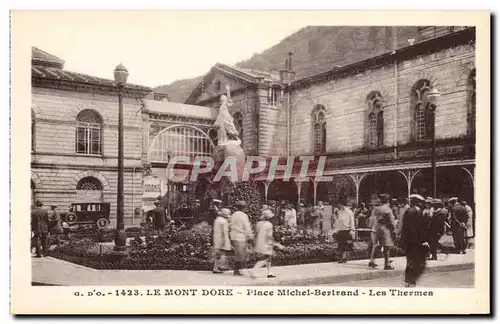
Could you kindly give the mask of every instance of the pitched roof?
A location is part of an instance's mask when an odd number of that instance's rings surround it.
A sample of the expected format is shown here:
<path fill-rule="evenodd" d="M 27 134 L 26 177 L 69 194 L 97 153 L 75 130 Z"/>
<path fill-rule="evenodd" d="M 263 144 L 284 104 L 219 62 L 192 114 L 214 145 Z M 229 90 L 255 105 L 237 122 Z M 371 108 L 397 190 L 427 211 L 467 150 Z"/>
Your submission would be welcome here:
<path fill-rule="evenodd" d="M 42 66 L 34 66 L 32 65 L 31 69 L 32 75 L 32 79 L 49 79 L 55 81 L 63 81 L 76 83 L 80 83 L 92 85 L 103 86 L 109 86 L 116 87 L 114 80 L 106 79 L 85 74 L 63 70 L 59 68 Z M 127 83 L 125 88 L 130 89 L 150 92 L 152 89 L 148 87 L 134 84 Z"/>
<path fill-rule="evenodd" d="M 32 47 L 32 64 L 35 65 L 48 66 L 57 67 L 62 69 L 64 65 L 65 61 L 60 58 L 56 56 L 46 52 L 36 47 Z"/>
<path fill-rule="evenodd" d="M 63 69 L 64 64 L 63 60 L 53 55 L 35 47 L 32 47 L 32 63 L 31 70 L 32 80 L 34 85 L 40 85 L 45 81 L 49 81 L 53 83 L 62 82 L 71 83 L 77 85 L 89 85 L 109 87 L 116 87 L 114 80 L 102 78 L 80 73 L 68 71 Z M 149 87 L 127 83 L 125 89 L 151 93 L 152 89 Z"/>
<path fill-rule="evenodd" d="M 267 82 L 271 83 L 280 81 L 279 74 L 268 71 L 257 70 L 255 69 L 239 68 L 231 66 L 221 63 L 216 63 L 210 70 L 210 71 L 202 77 L 204 81 L 206 77 L 212 74 L 216 71 L 219 71 L 224 74 L 238 79 L 246 83 L 251 84 L 265 83 Z M 202 86 L 202 81 L 197 85 L 185 101 L 185 103 L 192 103 L 196 97 L 198 97 L 201 93 Z"/>

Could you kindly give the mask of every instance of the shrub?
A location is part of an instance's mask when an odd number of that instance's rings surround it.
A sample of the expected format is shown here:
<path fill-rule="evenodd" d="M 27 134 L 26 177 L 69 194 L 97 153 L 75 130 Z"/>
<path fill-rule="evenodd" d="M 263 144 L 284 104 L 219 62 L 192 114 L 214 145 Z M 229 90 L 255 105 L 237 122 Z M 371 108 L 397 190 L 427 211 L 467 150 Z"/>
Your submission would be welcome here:
<path fill-rule="evenodd" d="M 251 221 L 254 222 L 258 221 L 260 215 L 261 203 L 260 205 L 261 195 L 258 188 L 256 183 L 252 181 L 242 181 L 234 184 L 234 188 L 228 195 L 228 201 L 231 207 L 238 201 L 242 200 L 246 201 L 247 205 L 246 212 L 248 214 Z"/>

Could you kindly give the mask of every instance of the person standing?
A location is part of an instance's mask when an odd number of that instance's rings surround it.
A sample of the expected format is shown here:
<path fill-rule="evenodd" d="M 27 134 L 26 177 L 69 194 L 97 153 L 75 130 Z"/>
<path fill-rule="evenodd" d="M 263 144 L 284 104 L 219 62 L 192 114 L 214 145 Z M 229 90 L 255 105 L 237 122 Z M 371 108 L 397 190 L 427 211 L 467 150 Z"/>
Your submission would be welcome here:
<path fill-rule="evenodd" d="M 404 198 L 401 202 L 397 217 L 398 217 L 397 230 L 398 233 L 401 233 L 403 220 L 404 216 L 406 212 L 410 207 L 408 198 Z"/>
<path fill-rule="evenodd" d="M 300 233 L 305 234 L 306 232 L 305 224 L 306 220 L 305 218 L 306 210 L 306 209 L 303 203 L 299 203 L 297 214 L 297 221 L 298 229 Z"/>
<path fill-rule="evenodd" d="M 340 199 L 338 203 L 338 210 L 335 227 L 335 230 L 338 243 L 339 249 L 341 253 L 341 259 L 338 263 L 347 263 L 347 258 L 348 252 L 351 252 L 353 249 L 353 241 L 355 230 L 355 226 L 354 215 L 350 208 L 346 208 L 346 202 L 344 199 Z"/>
<path fill-rule="evenodd" d="M 152 212 L 153 216 L 154 226 L 155 229 L 160 231 L 164 230 L 165 227 L 167 223 L 167 216 L 166 212 L 164 207 L 160 206 L 160 202 L 159 201 L 155 201 L 154 203 L 155 207 Z M 168 222 L 170 222 L 169 218 Z"/>
<path fill-rule="evenodd" d="M 454 197 L 450 199 L 450 203 L 452 204 L 451 213 L 452 218 L 451 221 L 452 232 L 455 244 L 456 249 L 458 254 L 466 254 L 466 244 L 465 239 L 467 219 L 468 219 L 467 214 L 465 207 L 458 203 L 458 198 Z"/>
<path fill-rule="evenodd" d="M 462 205 L 465 207 L 467 216 L 466 231 L 465 237 L 466 241 L 466 248 L 469 248 L 471 239 L 473 238 L 473 212 L 472 208 L 468 205 L 466 201 L 462 201 Z"/>
<path fill-rule="evenodd" d="M 222 208 L 219 214 L 214 221 L 213 226 L 213 244 L 214 262 L 213 273 L 217 274 L 222 272 L 221 268 L 225 265 L 226 257 L 229 253 L 231 249 L 231 244 L 229 236 L 229 225 L 228 220 L 231 214 L 230 210 L 226 208 Z"/>
<path fill-rule="evenodd" d="M 35 242 L 36 253 L 35 257 L 39 258 L 48 255 L 47 237 L 49 230 L 49 219 L 48 212 L 42 208 L 43 204 L 40 200 L 36 200 L 35 204 L 35 208 L 31 211 L 31 229 L 33 233 L 33 237 Z"/>
<path fill-rule="evenodd" d="M 49 221 L 50 227 L 49 225 L 50 230 L 49 231 L 51 235 L 52 236 L 53 236 L 56 242 L 57 246 L 60 246 L 61 242 L 60 237 L 61 232 L 62 234 L 62 225 L 61 216 L 58 210 L 56 205 L 52 205 L 51 208 L 52 213 L 49 216 Z"/>
<path fill-rule="evenodd" d="M 384 262 L 384 270 L 395 270 L 390 264 L 389 256 L 390 250 L 394 244 L 392 239 L 393 231 L 394 233 L 395 219 L 389 204 L 389 194 L 382 194 L 379 196 L 380 204 L 373 209 L 373 213 L 375 220 L 373 246 L 369 263 L 369 267 L 376 268 L 375 258 L 379 250 L 383 248 Z"/>
<path fill-rule="evenodd" d="M 426 230 L 424 219 L 422 213 L 424 198 L 417 194 L 412 194 L 410 197 L 410 207 L 405 214 L 402 229 L 402 246 L 406 254 L 407 262 L 405 273 L 405 287 L 412 287 L 416 286 L 416 282 L 425 269 L 426 263 L 426 258 L 429 246 L 428 239 L 428 234 Z"/>
<path fill-rule="evenodd" d="M 446 218 L 447 210 L 443 210 L 444 205 L 441 199 L 433 199 L 432 204 L 433 212 L 431 217 L 430 215 L 429 226 L 429 237 L 428 241 L 430 250 L 430 260 L 437 260 L 437 250 L 439 246 L 439 241 L 442 236 L 444 232 L 444 223 Z"/>
<path fill-rule="evenodd" d="M 277 247 L 282 248 L 282 246 L 274 240 L 273 235 L 273 226 L 270 221 L 274 216 L 271 210 L 263 210 L 261 214 L 260 219 L 256 226 L 256 237 L 254 251 L 258 255 L 260 260 L 256 262 L 253 268 L 249 271 L 252 278 L 256 278 L 255 271 L 263 266 L 267 266 L 267 278 L 275 278 L 276 276 L 271 273 L 271 268 L 272 256 L 274 253 L 274 248 Z"/>
<path fill-rule="evenodd" d="M 230 219 L 230 237 L 235 254 L 234 275 L 240 276 L 243 275 L 240 270 L 245 268 L 245 264 L 248 257 L 248 241 L 253 240 L 253 234 L 250 222 L 247 215 L 244 211 L 247 205 L 246 201 L 238 201 L 235 205 L 236 211 L 232 215 Z"/>

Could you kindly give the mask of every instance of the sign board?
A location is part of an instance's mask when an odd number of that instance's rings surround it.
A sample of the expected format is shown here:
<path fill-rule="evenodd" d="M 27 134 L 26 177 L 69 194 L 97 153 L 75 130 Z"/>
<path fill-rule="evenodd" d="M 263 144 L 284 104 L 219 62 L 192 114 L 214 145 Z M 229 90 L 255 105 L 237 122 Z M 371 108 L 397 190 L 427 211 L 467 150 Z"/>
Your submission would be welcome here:
<path fill-rule="evenodd" d="M 156 198 L 160 195 L 162 194 L 161 185 L 161 180 L 156 178 L 150 177 L 144 178 L 143 198 Z"/>

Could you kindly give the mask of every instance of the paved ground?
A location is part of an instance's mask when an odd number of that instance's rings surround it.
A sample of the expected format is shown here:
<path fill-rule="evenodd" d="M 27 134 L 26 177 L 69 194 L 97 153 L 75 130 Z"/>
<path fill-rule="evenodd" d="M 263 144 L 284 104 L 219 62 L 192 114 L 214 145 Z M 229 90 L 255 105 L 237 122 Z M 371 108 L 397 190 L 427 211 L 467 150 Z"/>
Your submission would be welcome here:
<path fill-rule="evenodd" d="M 388 271 L 378 269 L 374 270 L 367 267 L 368 260 L 351 261 L 346 264 L 332 263 L 323 263 L 277 267 L 272 269 L 277 278 L 271 279 L 265 278 L 265 268 L 257 272 L 258 278 L 252 279 L 248 275 L 241 277 L 233 276 L 230 271 L 215 276 L 209 271 L 153 270 L 95 270 L 53 258 L 46 258 L 34 258 L 32 264 L 32 282 L 42 284 L 73 286 L 88 285 L 180 285 L 239 286 L 254 285 L 258 286 L 277 285 L 295 285 L 299 286 L 325 284 L 335 284 L 391 277 L 391 281 L 402 275 L 407 262 L 404 257 L 393 258 L 393 265 L 396 270 Z M 428 273 L 448 271 L 469 270 L 474 268 L 474 250 L 469 250 L 466 255 L 439 255 L 439 260 L 428 262 Z M 378 264 L 382 264 L 382 260 L 378 260 Z"/>
<path fill-rule="evenodd" d="M 424 273 L 417 284 L 419 288 L 427 287 L 436 288 L 447 288 L 451 287 L 456 288 L 474 288 L 474 269 L 468 270 L 448 271 L 442 272 Z M 379 278 L 370 280 L 352 281 L 334 284 L 336 286 L 344 286 L 348 287 L 352 286 L 359 287 L 404 287 L 403 275 L 398 275 L 398 276 L 387 278 Z M 318 286 L 332 286 L 332 284 L 322 284 Z"/>

